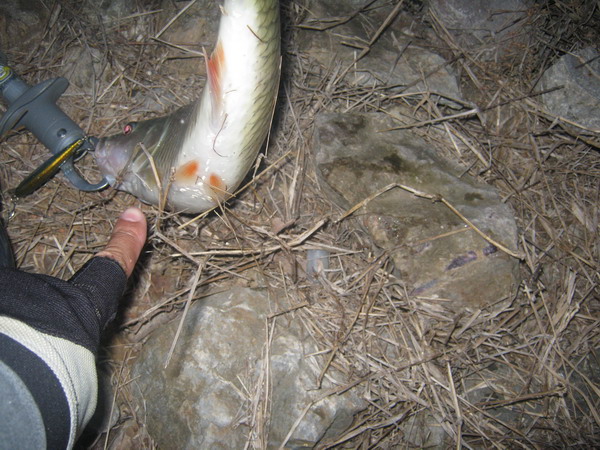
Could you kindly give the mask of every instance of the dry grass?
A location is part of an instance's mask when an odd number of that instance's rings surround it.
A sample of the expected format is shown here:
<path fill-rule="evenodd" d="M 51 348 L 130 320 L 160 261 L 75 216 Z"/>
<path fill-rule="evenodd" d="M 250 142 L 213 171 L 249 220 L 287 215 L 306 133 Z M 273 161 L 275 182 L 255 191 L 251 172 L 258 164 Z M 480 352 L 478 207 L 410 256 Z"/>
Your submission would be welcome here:
<path fill-rule="evenodd" d="M 368 89 L 349 85 L 341 75 L 353 69 L 340 66 L 321 67 L 297 46 L 294 27 L 309 16 L 302 0 L 285 3 L 287 55 L 279 105 L 267 155 L 257 167 L 255 180 L 235 201 L 195 221 L 143 206 L 151 224 L 150 241 L 131 288 L 115 334 L 107 345 L 105 366 L 112 368 L 122 419 L 135 413 L 127 390 L 129 363 L 149 332 L 182 310 L 187 301 L 239 284 L 285 291 L 293 308 L 284 314 L 300 319 L 320 350 L 321 379 L 334 367 L 347 378 L 339 391 L 356 386 L 370 403 L 347 433 L 328 446 L 371 448 L 420 445 L 427 440 L 425 422 L 433 422 L 448 435 L 447 445 L 474 447 L 514 447 L 537 448 L 599 445 L 599 256 L 600 136 L 549 114 L 540 104 L 534 86 L 541 72 L 565 52 L 599 40 L 599 8 L 583 1 L 537 2 L 527 18 L 536 31 L 532 43 L 493 63 L 480 61 L 478 49 L 462 49 L 434 16 L 420 10 L 418 1 L 405 5 L 417 11 L 417 21 L 433 26 L 437 40 L 433 45 L 455 65 L 478 113 L 454 116 L 427 93 L 402 96 L 383 87 Z M 320 192 L 312 166 L 311 143 L 313 117 L 321 110 L 388 111 L 400 104 L 411 109 L 413 115 L 398 125 L 417 125 L 413 129 L 494 186 L 514 209 L 520 228 L 523 282 L 510 307 L 499 313 L 483 310 L 453 315 L 443 302 L 409 296 L 401 281 L 389 275 L 389 255 L 375 248 L 351 217 L 336 221 L 344 213 Z M 41 39 L 25 49 L 7 52 L 16 69 L 31 83 L 56 75 L 64 65 L 63 58 L 74 47 L 97 56 L 92 85 L 71 90 L 61 103 L 70 116 L 94 136 L 115 132 L 127 121 L 165 113 L 198 97 L 203 74 L 191 72 L 184 82 L 172 75 L 171 62 L 194 56 L 152 39 L 177 11 L 156 12 L 140 3 L 136 13 L 107 28 L 78 11 L 79 2 L 69 8 L 53 9 Z M 59 176 L 42 189 L 17 204 L 8 227 L 21 268 L 67 278 L 106 241 L 117 213 L 138 200 L 111 190 L 93 194 L 76 192 Z M 30 135 L 12 136 L 1 144 L 0 173 L 4 189 L 12 187 L 47 156 Z M 152 447 L 151 441 L 130 419 L 127 433 L 114 429 L 106 440 L 114 447 Z M 319 248 L 332 252 L 329 270 L 314 283 L 305 274 L 306 249 Z M 260 443 L 268 423 L 268 397 L 256 395 L 250 413 L 256 443 Z M 96 176 L 91 160 L 79 165 L 90 178 Z M 379 2 L 392 13 L 398 2 Z"/>

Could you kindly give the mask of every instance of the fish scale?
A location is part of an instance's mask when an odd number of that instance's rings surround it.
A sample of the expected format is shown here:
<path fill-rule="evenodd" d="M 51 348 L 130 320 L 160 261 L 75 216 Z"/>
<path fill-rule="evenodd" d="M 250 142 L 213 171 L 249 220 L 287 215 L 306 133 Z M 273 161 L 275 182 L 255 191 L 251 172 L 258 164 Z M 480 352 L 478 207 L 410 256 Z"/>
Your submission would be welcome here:
<path fill-rule="evenodd" d="M 279 83 L 280 67 L 280 41 L 279 2 L 275 0 L 224 0 L 216 47 L 207 62 L 207 82 L 198 101 L 165 117 L 143 121 L 126 128 L 126 133 L 100 139 L 95 151 L 96 159 L 102 173 L 114 188 L 131 193 L 147 203 L 157 205 L 166 197 L 166 208 L 179 212 L 197 213 L 211 208 L 230 197 L 246 175 L 264 142 L 270 126 Z"/>

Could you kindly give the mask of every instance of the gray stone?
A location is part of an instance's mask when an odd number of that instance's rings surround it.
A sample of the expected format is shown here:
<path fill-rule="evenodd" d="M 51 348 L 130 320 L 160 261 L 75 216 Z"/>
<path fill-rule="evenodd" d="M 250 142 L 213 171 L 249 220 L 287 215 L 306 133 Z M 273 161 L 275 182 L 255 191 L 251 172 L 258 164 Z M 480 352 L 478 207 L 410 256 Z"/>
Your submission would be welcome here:
<path fill-rule="evenodd" d="M 527 12 L 530 2 L 525 0 L 429 0 L 429 6 L 432 13 L 448 30 L 455 38 L 460 45 L 468 49 L 473 49 L 478 47 L 482 50 L 477 57 L 490 60 L 505 56 L 507 54 L 522 53 L 519 48 L 527 42 L 531 34 L 526 32 L 526 27 Z"/>
<path fill-rule="evenodd" d="M 216 43 L 219 22 L 221 13 L 219 6 L 222 3 L 211 0 L 199 0 L 192 5 L 171 24 L 159 38 L 170 45 L 165 46 L 166 54 L 161 70 L 162 75 L 170 75 L 180 79 L 186 79 L 191 75 L 204 74 L 205 64 L 204 58 L 197 54 L 185 52 L 180 48 L 202 53 L 203 49 L 210 54 Z M 174 3 L 169 0 L 165 0 L 163 4 L 163 10 L 159 16 L 161 27 L 172 21 L 185 3 Z"/>
<path fill-rule="evenodd" d="M 68 79 L 71 86 L 71 92 L 78 92 L 92 95 L 95 87 L 101 84 L 99 82 L 102 78 L 107 79 L 103 72 L 105 65 L 103 62 L 103 56 L 99 50 L 88 46 L 72 46 L 66 50 L 61 62 L 61 68 L 58 74 Z"/>
<path fill-rule="evenodd" d="M 570 395 L 565 395 L 565 401 L 572 417 L 580 418 L 586 421 L 594 412 L 590 409 L 594 408 L 594 402 L 589 402 L 590 399 L 598 399 L 597 386 L 600 386 L 600 357 L 599 359 L 600 348 L 597 347 L 589 349 L 589 353 L 581 354 L 572 359 L 577 361 L 575 370 L 570 369 L 566 370 L 563 366 L 558 369 L 559 374 L 566 380 Z"/>
<path fill-rule="evenodd" d="M 444 104 L 455 107 L 461 105 L 451 99 L 460 100 L 461 96 L 456 75 L 450 66 L 441 56 L 426 49 L 415 45 L 400 23 L 393 22 L 362 59 L 355 61 L 362 49 L 391 10 L 379 7 L 373 9 L 375 15 L 365 22 L 355 19 L 325 31 L 306 29 L 300 30 L 297 42 L 302 52 L 308 55 L 321 65 L 339 73 L 352 65 L 345 77 L 345 81 L 356 86 L 371 88 L 378 87 L 388 87 L 392 92 L 411 93 L 430 92 Z M 332 22 L 337 18 L 349 17 L 357 10 L 356 6 L 349 5 L 344 1 L 315 3 L 311 9 L 314 19 L 327 22 L 328 17 Z M 364 32 L 366 27 L 372 28 L 369 33 Z"/>
<path fill-rule="evenodd" d="M 501 202 L 493 187 L 476 181 L 461 168 L 440 156 L 430 145 L 409 130 L 381 131 L 391 128 L 393 124 L 386 115 L 377 113 L 361 114 L 324 113 L 317 116 L 314 146 L 318 177 L 325 192 L 343 207 L 353 206 L 392 183 L 399 183 L 427 193 L 441 195 L 480 229 L 505 246 L 515 249 L 517 242 L 517 230 L 514 218 L 509 206 Z M 394 189 L 370 201 L 367 206 L 356 213 L 376 244 L 390 252 L 395 263 L 398 276 L 406 283 L 411 293 L 423 297 L 451 300 L 444 305 L 455 310 L 465 308 L 482 308 L 510 298 L 518 282 L 517 273 L 518 261 L 502 252 L 464 225 L 463 221 L 441 203 L 417 197 L 403 190 Z"/>
<path fill-rule="evenodd" d="M 402 441 L 406 448 L 419 448 L 431 450 L 443 450 L 453 447 L 453 440 L 444 429 L 440 419 L 436 419 L 428 409 L 424 409 L 411 416 L 399 425 L 403 432 L 404 436 Z"/>
<path fill-rule="evenodd" d="M 149 6 L 144 6 L 128 0 L 102 0 L 94 2 L 80 2 L 78 13 L 86 22 L 95 27 L 101 23 L 103 29 L 111 29 L 112 33 L 117 33 L 129 40 L 141 41 L 142 39 L 147 37 L 150 30 L 149 23 L 144 15 L 138 16 L 139 13 L 149 12 Z"/>
<path fill-rule="evenodd" d="M 322 362 L 308 355 L 316 350 L 311 338 L 304 335 L 301 324 L 287 316 L 277 317 L 270 348 L 266 351 L 268 313 L 285 306 L 262 291 L 236 288 L 229 291 L 207 297 L 191 305 L 173 357 L 167 369 L 163 368 L 166 356 L 171 345 L 178 321 L 161 328 L 146 341 L 133 370 L 133 377 L 143 403 L 139 405 L 137 415 L 145 420 L 148 431 L 160 448 L 243 448 L 249 439 L 252 404 L 262 377 L 268 372 L 268 391 L 270 416 L 265 421 L 268 425 L 268 447 L 279 447 L 298 418 L 302 419 L 290 439 L 315 443 L 325 438 L 335 437 L 350 425 L 354 414 L 364 407 L 363 402 L 352 392 L 327 397 L 316 402 L 334 384 L 326 379 L 319 390 L 316 385 Z M 305 414 L 304 410 L 311 402 L 315 402 Z M 269 355 L 266 367 L 264 356 Z"/>
<path fill-rule="evenodd" d="M 90 1 L 91 5 L 84 5 L 87 7 L 97 8 L 97 9 L 88 14 L 100 13 L 103 21 L 110 25 L 115 25 L 121 20 L 131 15 L 136 13 L 136 3 L 126 0 L 103 0 L 96 3 Z"/>
<path fill-rule="evenodd" d="M 595 49 L 589 47 L 563 56 L 551 67 L 545 72 L 541 79 L 541 86 L 543 90 L 557 89 L 547 93 L 542 96 L 544 102 L 550 113 L 576 122 L 600 133 L 600 56 Z"/>
<path fill-rule="evenodd" d="M 21 0 L 3 0 L 0 4 L 0 51 L 17 53 L 22 52 L 29 53 L 31 49 L 40 39 L 44 31 L 44 27 L 40 25 L 48 22 L 50 15 L 50 11 L 42 0 L 32 0 L 25 2 Z"/>
<path fill-rule="evenodd" d="M 474 370 L 461 380 L 465 390 L 463 395 L 468 402 L 484 410 L 490 415 L 505 423 L 516 423 L 520 422 L 526 426 L 531 426 L 534 417 L 538 417 L 543 414 L 542 401 L 538 402 L 533 401 L 527 402 L 513 402 L 513 400 L 526 395 L 544 391 L 544 387 L 532 378 L 523 379 L 517 375 L 517 371 L 503 364 L 492 364 L 487 367 Z"/>

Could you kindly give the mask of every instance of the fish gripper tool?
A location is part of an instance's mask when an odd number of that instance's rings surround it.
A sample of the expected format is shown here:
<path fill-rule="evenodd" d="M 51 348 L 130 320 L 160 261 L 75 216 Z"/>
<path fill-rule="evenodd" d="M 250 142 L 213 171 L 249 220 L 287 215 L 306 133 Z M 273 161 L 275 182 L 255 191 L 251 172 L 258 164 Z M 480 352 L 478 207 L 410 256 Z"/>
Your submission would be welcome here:
<path fill-rule="evenodd" d="M 63 77 L 49 79 L 31 87 L 18 77 L 8 65 L 5 55 L 0 52 L 0 93 L 7 105 L 7 109 L 0 119 L 0 137 L 13 129 L 26 128 L 45 146 L 50 150 L 53 155 L 21 182 L 14 192 L 14 196 L 21 197 L 29 195 L 48 181 L 61 169 L 69 182 L 79 190 L 91 192 L 102 189 L 108 185 L 106 178 L 94 184 L 87 181 L 75 170 L 74 161 L 88 151 L 93 151 L 97 141 L 95 137 L 90 137 L 57 106 L 56 102 L 69 86 L 69 82 Z"/>

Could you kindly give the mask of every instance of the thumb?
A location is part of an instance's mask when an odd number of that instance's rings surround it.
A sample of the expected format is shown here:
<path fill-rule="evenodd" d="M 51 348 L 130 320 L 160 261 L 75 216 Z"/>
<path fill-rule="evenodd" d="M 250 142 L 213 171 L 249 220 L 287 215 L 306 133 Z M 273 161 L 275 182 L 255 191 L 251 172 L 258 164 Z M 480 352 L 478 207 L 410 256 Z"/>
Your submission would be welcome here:
<path fill-rule="evenodd" d="M 146 220 L 141 210 L 134 207 L 130 207 L 122 213 L 114 227 L 112 234 L 106 247 L 95 256 L 107 257 L 116 260 L 123 269 L 128 277 L 130 276 L 138 259 L 146 240 L 147 230 Z"/>

